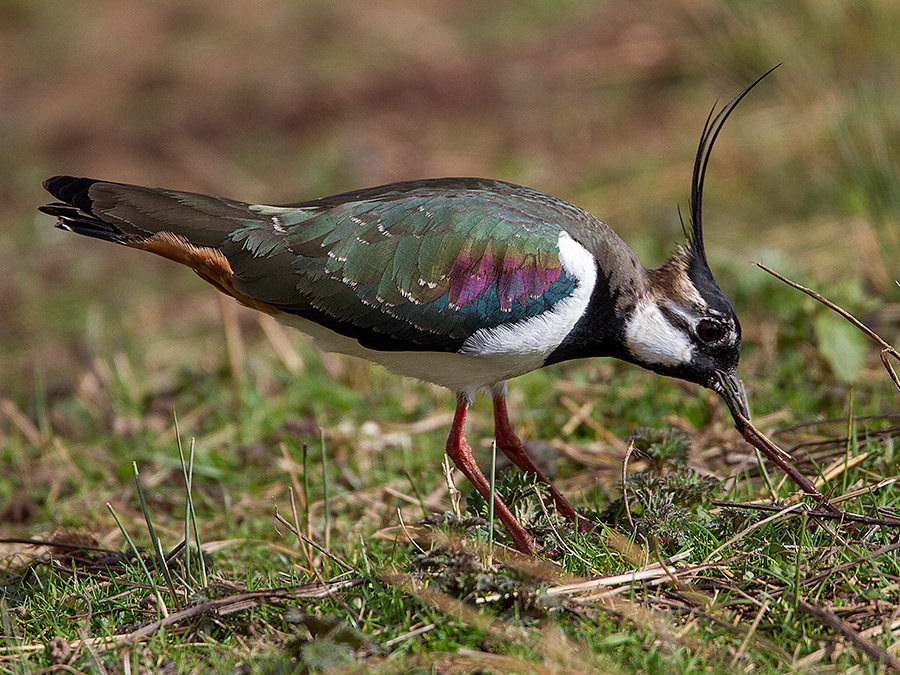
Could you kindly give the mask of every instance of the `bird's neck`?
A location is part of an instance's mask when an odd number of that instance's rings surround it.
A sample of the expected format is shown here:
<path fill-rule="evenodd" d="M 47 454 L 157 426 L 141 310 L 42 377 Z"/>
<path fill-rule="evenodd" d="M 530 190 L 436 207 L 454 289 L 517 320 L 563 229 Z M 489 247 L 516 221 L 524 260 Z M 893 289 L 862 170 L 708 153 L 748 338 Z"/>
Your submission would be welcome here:
<path fill-rule="evenodd" d="M 573 359 L 603 356 L 608 356 L 629 360 L 623 344 L 627 319 L 631 316 L 640 299 L 646 296 L 650 287 L 648 272 L 631 253 L 624 262 L 620 257 L 619 263 L 626 262 L 624 266 L 620 264 L 614 266 L 598 261 L 596 281 L 588 306 L 580 319 L 566 338 L 547 358 L 545 365 Z"/>

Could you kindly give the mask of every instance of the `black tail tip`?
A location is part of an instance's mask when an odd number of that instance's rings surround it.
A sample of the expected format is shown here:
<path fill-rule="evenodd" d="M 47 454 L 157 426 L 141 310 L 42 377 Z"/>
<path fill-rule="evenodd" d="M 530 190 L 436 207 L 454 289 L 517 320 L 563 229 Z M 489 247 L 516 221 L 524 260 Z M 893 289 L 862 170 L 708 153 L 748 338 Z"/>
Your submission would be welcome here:
<path fill-rule="evenodd" d="M 93 209 L 93 201 L 90 195 L 90 188 L 99 181 L 92 179 L 62 175 L 48 178 L 42 184 L 45 189 L 59 201 L 38 207 L 39 211 L 54 216 L 58 219 L 57 227 L 80 234 L 110 241 L 120 241 L 123 232 L 113 224 L 105 221 L 95 215 Z"/>
<path fill-rule="evenodd" d="M 94 179 L 64 175 L 59 175 L 48 178 L 41 184 L 49 193 L 62 202 L 69 204 L 87 213 L 91 212 L 93 203 L 89 193 L 91 186 L 98 181 Z"/>

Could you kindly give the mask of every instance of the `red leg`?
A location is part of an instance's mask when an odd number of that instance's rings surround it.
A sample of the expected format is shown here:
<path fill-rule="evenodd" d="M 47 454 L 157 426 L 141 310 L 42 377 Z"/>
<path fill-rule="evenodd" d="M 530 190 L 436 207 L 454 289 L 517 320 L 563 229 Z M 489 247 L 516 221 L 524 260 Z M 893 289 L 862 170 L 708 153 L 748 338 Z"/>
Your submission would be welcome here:
<path fill-rule="evenodd" d="M 450 434 L 447 442 L 446 451 L 450 458 L 460 470 L 471 482 L 486 501 L 490 499 L 490 486 L 486 478 L 475 462 L 471 449 L 464 436 L 468 403 L 464 396 L 460 396 L 458 402 Z M 495 513 L 512 537 L 515 548 L 524 553 L 532 555 L 539 549 L 534 540 L 525 530 L 502 500 L 495 494 L 494 501 L 494 509 Z"/>
<path fill-rule="evenodd" d="M 495 436 L 498 448 L 517 466 L 526 473 L 536 474 L 539 479 L 546 484 L 559 512 L 570 522 L 574 523 L 580 532 L 589 532 L 592 528 L 591 522 L 578 514 L 570 503 L 549 480 L 546 476 L 534 463 L 526 453 L 520 440 L 513 430 L 509 422 L 504 392 L 495 390 L 493 396 L 495 431 Z"/>

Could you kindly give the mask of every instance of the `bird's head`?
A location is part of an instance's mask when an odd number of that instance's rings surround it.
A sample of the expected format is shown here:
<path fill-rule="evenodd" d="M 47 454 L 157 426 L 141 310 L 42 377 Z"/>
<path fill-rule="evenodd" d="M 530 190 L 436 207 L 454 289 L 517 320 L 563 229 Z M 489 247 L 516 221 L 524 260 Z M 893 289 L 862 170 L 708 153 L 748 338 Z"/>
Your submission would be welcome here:
<path fill-rule="evenodd" d="M 650 271 L 650 285 L 646 294 L 640 298 L 625 323 L 625 345 L 629 360 L 656 372 L 690 381 L 715 390 L 723 397 L 737 425 L 743 427 L 739 415 L 750 417 L 737 374 L 741 343 L 741 327 L 733 307 L 716 283 L 704 259 L 698 257 L 697 249 L 690 246 L 681 249 L 662 268 Z"/>
<path fill-rule="evenodd" d="M 662 268 L 650 271 L 650 285 L 648 291 L 637 303 L 625 324 L 625 345 L 632 360 L 653 371 L 687 380 L 715 390 L 724 398 L 737 424 L 741 424 L 738 414 L 750 418 L 737 375 L 741 343 L 741 326 L 732 305 L 716 283 L 705 261 L 691 243 L 677 252 Z"/>
<path fill-rule="evenodd" d="M 706 259 L 702 227 L 702 194 L 709 157 L 715 141 L 725 121 L 744 96 L 768 74 L 770 70 L 734 98 L 717 113 L 712 109 L 703 129 L 692 174 L 690 228 L 685 227 L 687 241 L 663 267 L 649 271 L 649 285 L 645 294 L 638 299 L 624 326 L 625 347 L 629 359 L 653 371 L 691 381 L 714 390 L 721 395 L 739 428 L 745 427 L 742 418 L 749 418 L 747 403 L 737 373 L 741 342 L 741 327 L 732 305 L 716 283 Z"/>

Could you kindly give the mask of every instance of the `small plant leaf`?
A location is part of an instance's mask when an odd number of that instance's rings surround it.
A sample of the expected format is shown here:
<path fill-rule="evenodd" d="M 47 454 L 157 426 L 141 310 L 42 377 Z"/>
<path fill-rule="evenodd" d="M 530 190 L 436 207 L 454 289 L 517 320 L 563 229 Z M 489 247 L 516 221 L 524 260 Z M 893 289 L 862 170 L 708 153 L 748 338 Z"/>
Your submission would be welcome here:
<path fill-rule="evenodd" d="M 849 323 L 836 319 L 830 315 L 822 314 L 815 318 L 814 325 L 820 353 L 836 377 L 844 382 L 854 382 L 865 363 L 866 352 L 868 347 L 865 336 Z"/>

